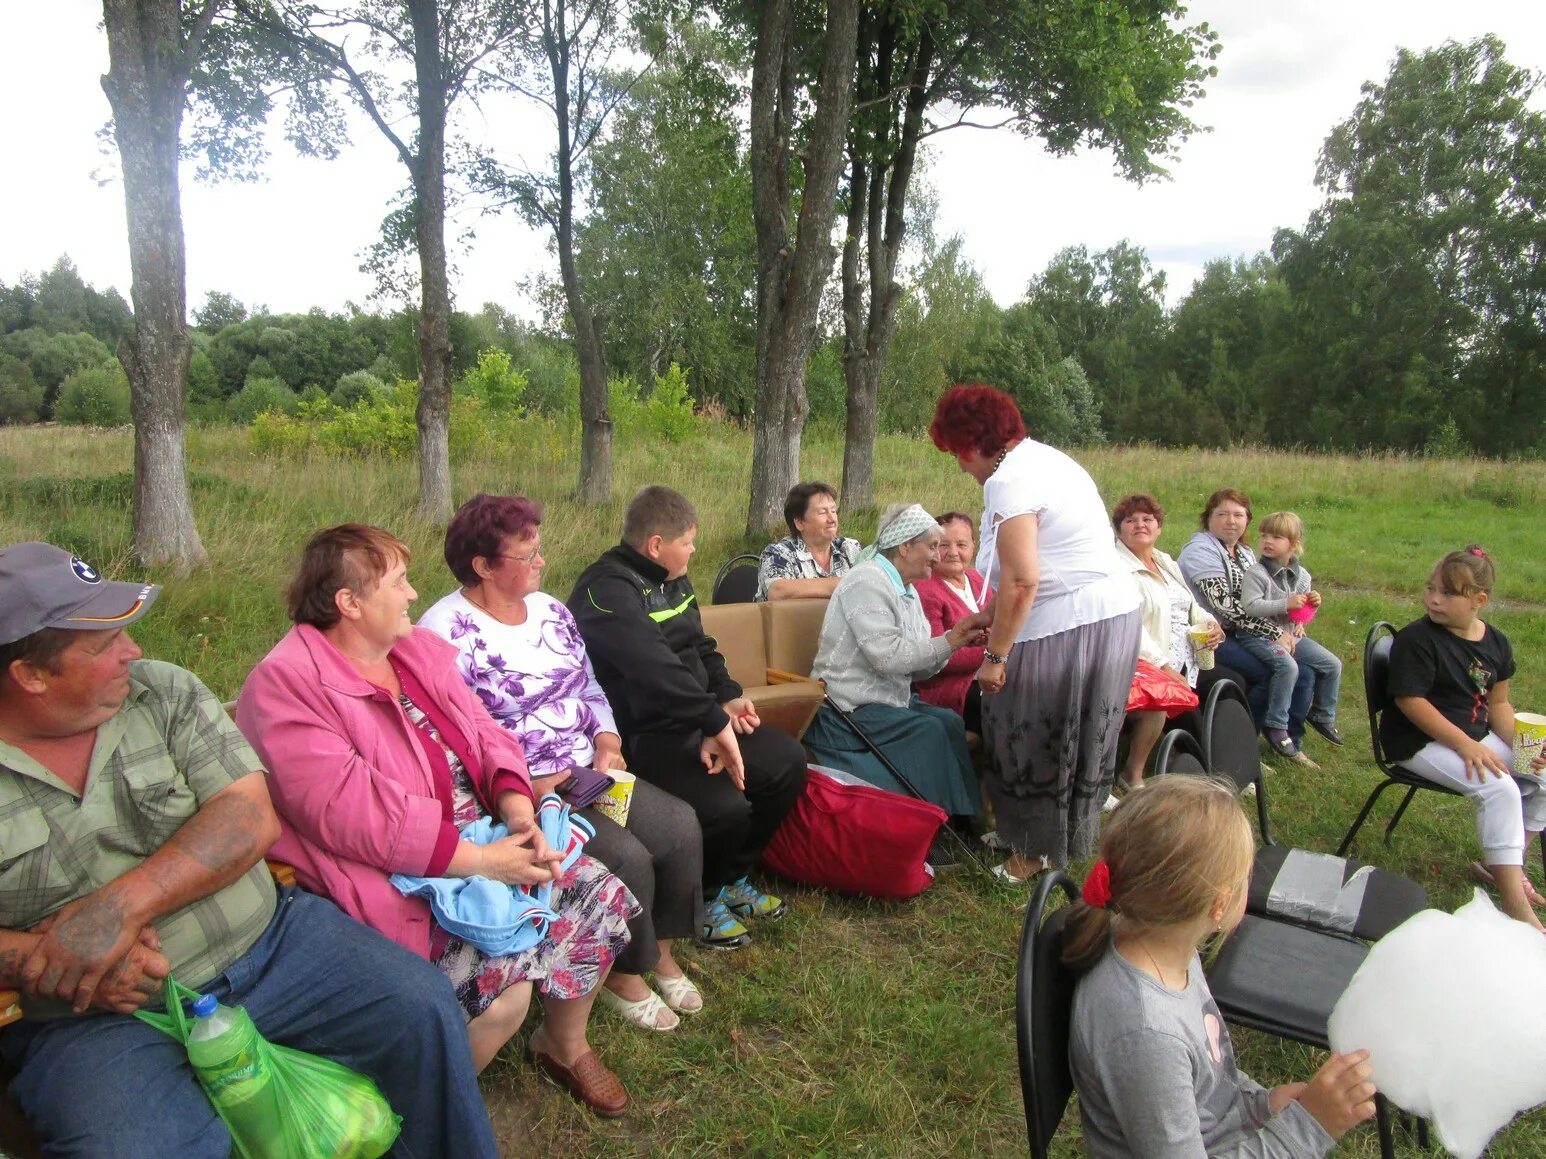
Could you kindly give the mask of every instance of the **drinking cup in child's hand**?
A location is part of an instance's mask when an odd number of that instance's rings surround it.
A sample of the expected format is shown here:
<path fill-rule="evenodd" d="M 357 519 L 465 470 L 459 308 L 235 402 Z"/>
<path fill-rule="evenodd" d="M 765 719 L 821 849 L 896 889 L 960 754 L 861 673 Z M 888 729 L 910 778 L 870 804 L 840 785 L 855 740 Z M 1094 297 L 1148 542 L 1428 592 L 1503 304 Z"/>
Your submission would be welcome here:
<path fill-rule="evenodd" d="M 1298 1096 L 1299 1101 L 1335 1141 L 1348 1130 L 1375 1115 L 1374 1096 L 1377 1090 L 1371 1081 L 1372 1069 L 1367 1065 L 1368 1051 L 1360 1050 L 1345 1054 L 1333 1054 L 1316 1073 Z"/>

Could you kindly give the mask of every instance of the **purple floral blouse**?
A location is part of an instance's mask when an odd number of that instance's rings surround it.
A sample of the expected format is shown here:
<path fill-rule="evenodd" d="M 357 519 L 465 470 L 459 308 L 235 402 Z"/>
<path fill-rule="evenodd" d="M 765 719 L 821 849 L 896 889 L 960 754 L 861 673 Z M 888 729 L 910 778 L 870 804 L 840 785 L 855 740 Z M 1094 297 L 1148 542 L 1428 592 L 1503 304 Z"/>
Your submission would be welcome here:
<path fill-rule="evenodd" d="M 457 646 L 459 672 L 496 720 L 518 738 L 533 776 L 560 772 L 574 765 L 589 766 L 595 755 L 594 738 L 598 732 L 616 733 L 617 727 L 610 706 L 597 680 L 572 614 L 561 602 L 541 591 L 527 596 L 527 622 L 517 626 L 502 624 L 475 606 L 455 589 L 424 613 L 419 623 Z"/>

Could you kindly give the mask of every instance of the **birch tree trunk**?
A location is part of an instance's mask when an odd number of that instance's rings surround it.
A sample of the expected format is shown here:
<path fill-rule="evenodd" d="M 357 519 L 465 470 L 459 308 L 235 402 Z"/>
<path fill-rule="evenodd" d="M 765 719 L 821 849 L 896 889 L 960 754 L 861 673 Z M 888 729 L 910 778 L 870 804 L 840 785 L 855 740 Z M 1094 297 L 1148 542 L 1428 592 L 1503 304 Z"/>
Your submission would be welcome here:
<path fill-rule="evenodd" d="M 185 253 L 179 189 L 180 132 L 190 72 L 213 14 L 213 2 L 203 5 L 186 37 L 178 0 L 105 0 L 103 7 L 111 70 L 101 81 L 113 112 L 115 138 L 122 164 L 132 279 L 133 326 L 118 353 L 130 383 L 134 439 L 133 540 L 135 556 L 145 564 L 171 563 L 181 573 L 206 559 L 194 520 L 188 482 L 185 449 L 185 398 L 190 351 L 186 325 Z"/>
<path fill-rule="evenodd" d="M 751 488 L 746 530 L 752 536 L 780 523 L 784 497 L 798 479 L 803 426 L 808 410 L 803 375 L 814 346 L 821 293 L 836 257 L 831 238 L 852 98 L 859 0 L 829 0 L 815 110 L 802 154 L 804 171 L 800 212 L 792 239 L 789 226 L 792 209 L 790 173 L 791 125 L 795 110 L 793 63 L 795 16 L 793 0 L 766 0 L 761 9 L 753 64 L 750 158 L 753 176 L 753 213 L 757 243 L 758 305 L 756 399 Z"/>
<path fill-rule="evenodd" d="M 439 18 L 435 0 L 409 0 L 413 30 L 419 139 L 411 161 L 416 203 L 415 231 L 421 271 L 421 304 L 419 328 L 420 390 L 416 415 L 420 483 L 419 514 L 431 523 L 444 524 L 452 514 L 452 491 L 449 449 L 452 355 L 449 330 L 451 310 L 445 241 L 446 204 L 444 163 L 447 98 L 440 42 Z"/>

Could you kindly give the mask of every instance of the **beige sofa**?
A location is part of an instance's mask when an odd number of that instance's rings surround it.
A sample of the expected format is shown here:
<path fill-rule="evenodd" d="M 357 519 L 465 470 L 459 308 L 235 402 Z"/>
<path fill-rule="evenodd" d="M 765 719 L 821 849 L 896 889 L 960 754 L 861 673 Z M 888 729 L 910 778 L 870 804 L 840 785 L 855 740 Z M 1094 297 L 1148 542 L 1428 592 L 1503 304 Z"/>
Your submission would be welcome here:
<path fill-rule="evenodd" d="M 824 698 L 824 687 L 810 677 L 822 621 L 827 605 L 827 600 L 788 600 L 760 604 L 744 603 L 705 606 L 700 609 L 705 633 L 714 638 L 732 676 L 755 704 L 762 721 L 800 739 Z"/>

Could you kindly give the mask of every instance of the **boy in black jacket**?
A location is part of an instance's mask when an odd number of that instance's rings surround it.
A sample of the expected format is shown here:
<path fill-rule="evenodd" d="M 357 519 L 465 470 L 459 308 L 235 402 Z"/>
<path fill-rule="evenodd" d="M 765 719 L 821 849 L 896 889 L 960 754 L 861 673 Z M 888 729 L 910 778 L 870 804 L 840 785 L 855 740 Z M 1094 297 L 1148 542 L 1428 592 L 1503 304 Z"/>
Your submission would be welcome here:
<path fill-rule="evenodd" d="M 626 511 L 621 542 L 582 572 L 568 600 L 601 684 L 615 713 L 630 770 L 694 807 L 703 832 L 705 920 L 702 943 L 720 948 L 738 948 L 749 940 L 741 918 L 783 916 L 785 903 L 756 889 L 745 876 L 802 791 L 806 777 L 805 753 L 796 740 L 773 728 L 762 729 L 754 706 L 730 675 L 713 639 L 704 633 L 687 569 L 698 528 L 697 514 L 688 500 L 672 489 L 659 485 L 642 488 Z"/>

